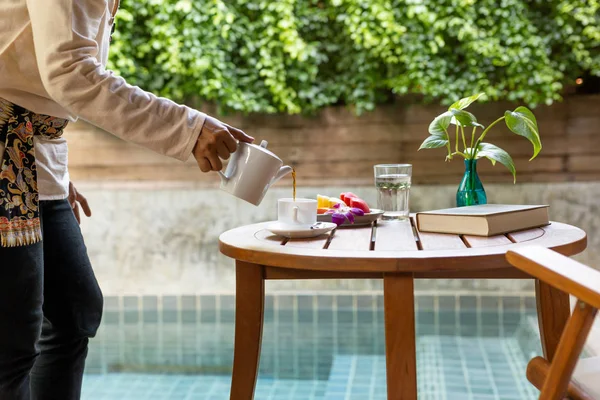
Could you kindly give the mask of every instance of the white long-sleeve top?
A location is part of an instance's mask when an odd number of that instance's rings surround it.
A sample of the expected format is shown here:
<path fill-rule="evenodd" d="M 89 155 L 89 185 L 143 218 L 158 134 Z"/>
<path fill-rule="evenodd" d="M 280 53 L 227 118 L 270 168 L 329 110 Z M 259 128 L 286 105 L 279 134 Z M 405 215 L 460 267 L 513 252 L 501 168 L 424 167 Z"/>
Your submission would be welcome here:
<path fill-rule="evenodd" d="M 34 112 L 72 120 L 83 119 L 117 136 L 165 155 L 184 161 L 189 157 L 201 131 L 206 115 L 190 108 L 156 96 L 129 84 L 106 69 L 114 4 L 115 0 L 0 0 L 0 97 Z M 35 143 L 40 199 L 66 198 L 68 193 L 67 145 L 65 140 L 44 140 L 36 137 Z M 0 143 L 0 153 L 4 150 Z"/>

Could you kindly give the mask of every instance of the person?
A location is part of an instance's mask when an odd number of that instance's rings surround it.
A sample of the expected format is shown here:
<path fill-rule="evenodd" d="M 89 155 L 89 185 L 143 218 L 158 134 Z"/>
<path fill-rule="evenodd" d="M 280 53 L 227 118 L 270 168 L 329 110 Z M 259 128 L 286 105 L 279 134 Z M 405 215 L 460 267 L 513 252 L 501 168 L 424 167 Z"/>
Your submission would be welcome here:
<path fill-rule="evenodd" d="M 67 165 L 67 143 L 61 135 L 68 123 L 81 118 L 121 138 L 182 161 L 193 155 L 202 172 L 222 170 L 222 161 L 236 150 L 237 141 L 252 142 L 253 138 L 241 131 L 199 111 L 153 95 L 127 83 L 105 68 L 118 0 L 12 0 L 0 2 L 0 202 L 0 400 L 68 400 L 80 398 L 82 379 L 89 339 L 95 335 L 101 320 L 103 301 L 78 224 L 81 208 L 86 216 L 92 215 L 87 201 L 70 182 Z"/>

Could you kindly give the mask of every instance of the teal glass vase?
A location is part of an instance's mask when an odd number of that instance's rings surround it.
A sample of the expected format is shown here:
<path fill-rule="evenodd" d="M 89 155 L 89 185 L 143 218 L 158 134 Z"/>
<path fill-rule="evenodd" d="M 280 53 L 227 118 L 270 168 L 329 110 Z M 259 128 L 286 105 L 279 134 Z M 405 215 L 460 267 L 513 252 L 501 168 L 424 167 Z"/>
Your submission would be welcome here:
<path fill-rule="evenodd" d="M 477 159 L 465 159 L 465 170 L 464 175 L 460 183 L 456 196 L 457 207 L 485 204 L 487 203 L 487 197 L 481 181 L 477 173 Z"/>

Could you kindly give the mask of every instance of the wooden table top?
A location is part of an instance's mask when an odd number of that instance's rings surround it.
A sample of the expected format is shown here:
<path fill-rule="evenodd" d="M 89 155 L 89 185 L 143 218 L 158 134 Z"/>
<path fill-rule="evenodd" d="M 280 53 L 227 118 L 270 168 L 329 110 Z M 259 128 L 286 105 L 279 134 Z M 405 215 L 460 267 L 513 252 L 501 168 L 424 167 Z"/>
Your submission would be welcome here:
<path fill-rule="evenodd" d="M 564 255 L 570 256 L 582 252 L 587 246 L 586 233 L 579 228 L 562 223 L 554 222 L 547 226 L 498 236 L 486 237 L 418 232 L 412 219 L 401 221 L 379 221 L 371 226 L 340 228 L 318 238 L 289 240 L 275 235 L 266 230 L 267 222 L 237 228 L 224 233 L 219 237 L 221 253 L 236 260 L 273 267 L 319 271 L 344 272 L 406 272 L 421 273 L 424 278 L 427 272 L 487 271 L 512 268 L 505 259 L 505 251 L 525 245 L 537 245 L 553 249 Z"/>

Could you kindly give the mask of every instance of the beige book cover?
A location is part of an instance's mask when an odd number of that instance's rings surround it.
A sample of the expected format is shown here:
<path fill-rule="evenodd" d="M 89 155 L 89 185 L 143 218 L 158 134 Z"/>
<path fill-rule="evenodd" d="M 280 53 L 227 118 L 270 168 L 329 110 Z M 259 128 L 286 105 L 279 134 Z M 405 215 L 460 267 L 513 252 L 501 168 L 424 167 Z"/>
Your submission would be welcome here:
<path fill-rule="evenodd" d="M 417 213 L 416 220 L 419 231 L 427 232 L 461 234 L 483 236 L 490 236 L 543 226 L 549 224 L 548 205 L 515 205 L 487 204 L 481 205 L 452 208 Z"/>

